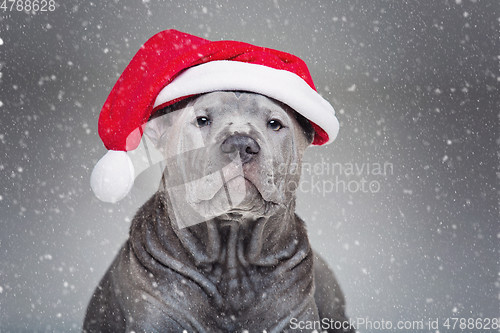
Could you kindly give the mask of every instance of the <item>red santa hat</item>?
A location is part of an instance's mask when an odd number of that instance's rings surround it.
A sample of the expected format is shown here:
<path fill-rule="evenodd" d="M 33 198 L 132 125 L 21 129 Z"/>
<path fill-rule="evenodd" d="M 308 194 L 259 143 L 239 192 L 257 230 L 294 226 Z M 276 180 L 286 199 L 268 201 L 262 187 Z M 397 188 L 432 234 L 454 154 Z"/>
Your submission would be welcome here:
<path fill-rule="evenodd" d="M 132 163 L 126 152 L 137 148 L 141 140 L 143 127 L 156 110 L 166 107 L 190 96 L 216 91 L 228 91 L 233 90 L 255 92 L 283 102 L 310 121 L 315 131 L 313 145 L 328 144 L 334 140 L 339 130 L 339 124 L 332 106 L 317 93 L 306 64 L 299 58 L 288 53 L 236 41 L 211 41 L 174 30 L 166 30 L 155 35 L 144 44 L 129 63 L 111 91 L 100 113 L 98 128 L 100 136 L 108 152 L 95 166 L 91 178 L 91 187 L 98 198 L 107 202 L 116 202 L 125 197 L 133 186 L 134 172 Z"/>

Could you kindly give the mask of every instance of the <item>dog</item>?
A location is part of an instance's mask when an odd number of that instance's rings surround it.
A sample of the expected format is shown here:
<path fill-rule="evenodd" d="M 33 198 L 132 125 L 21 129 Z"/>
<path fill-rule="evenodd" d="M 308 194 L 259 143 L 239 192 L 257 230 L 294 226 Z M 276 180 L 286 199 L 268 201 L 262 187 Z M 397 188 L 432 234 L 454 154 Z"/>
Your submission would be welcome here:
<path fill-rule="evenodd" d="M 336 332 L 355 332 L 352 328 L 338 325 L 318 326 L 321 321 L 346 323 L 344 297 L 334 275 L 323 259 L 314 253 L 308 241 L 305 223 L 295 213 L 295 195 L 299 182 L 303 154 L 313 140 L 314 132 L 308 120 L 281 102 L 256 93 L 237 91 L 217 91 L 191 97 L 157 112 L 148 122 L 145 133 L 164 158 L 164 171 L 159 190 L 139 210 L 132 221 L 129 237 L 92 296 L 85 316 L 83 332 L 306 332 L 321 331 Z"/>

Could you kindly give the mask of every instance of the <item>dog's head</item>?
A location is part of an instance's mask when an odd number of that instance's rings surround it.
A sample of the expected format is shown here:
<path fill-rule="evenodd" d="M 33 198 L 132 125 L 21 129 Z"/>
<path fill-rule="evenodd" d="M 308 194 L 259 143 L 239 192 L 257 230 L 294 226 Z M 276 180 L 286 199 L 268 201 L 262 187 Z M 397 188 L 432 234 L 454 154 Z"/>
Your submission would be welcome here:
<path fill-rule="evenodd" d="M 204 94 L 182 101 L 156 113 L 148 123 L 145 132 L 163 156 L 166 162 L 164 177 L 170 199 L 178 206 L 176 214 L 186 215 L 186 209 L 200 216 L 187 218 L 189 224 L 195 224 L 215 217 L 235 219 L 256 218 L 275 214 L 281 205 L 288 206 L 295 197 L 295 192 L 299 183 L 303 153 L 313 139 L 314 131 L 308 121 L 283 103 L 259 94 L 245 92 L 222 91 Z"/>

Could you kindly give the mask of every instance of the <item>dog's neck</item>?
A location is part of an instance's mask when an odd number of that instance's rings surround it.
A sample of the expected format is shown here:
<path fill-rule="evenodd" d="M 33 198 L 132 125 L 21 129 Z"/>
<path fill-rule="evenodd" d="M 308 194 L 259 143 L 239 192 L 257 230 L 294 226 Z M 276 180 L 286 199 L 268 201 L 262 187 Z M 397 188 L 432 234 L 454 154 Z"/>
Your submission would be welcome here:
<path fill-rule="evenodd" d="M 236 266 L 274 266 L 281 260 L 291 257 L 297 251 L 298 241 L 306 232 L 295 214 L 295 200 L 290 200 L 287 205 L 282 205 L 270 216 L 260 217 L 253 219 L 228 219 L 229 214 L 222 219 L 217 218 L 185 228 L 180 228 L 175 219 L 175 215 L 167 196 L 162 192 L 158 192 L 143 207 L 144 211 L 138 211 L 131 228 L 131 239 L 141 239 L 145 246 L 160 246 L 168 250 L 170 242 L 180 242 L 181 247 L 186 249 L 181 258 L 184 263 L 189 262 L 196 266 L 208 269 L 213 265 L 226 267 L 230 269 Z"/>
<path fill-rule="evenodd" d="M 185 228 L 180 229 L 175 221 L 175 216 L 167 198 L 162 192 L 158 192 L 138 212 L 132 223 L 130 234 L 130 245 L 138 260 L 146 267 L 159 264 L 195 280 L 215 301 L 221 308 L 240 310 L 256 301 L 274 287 L 266 282 L 269 274 L 282 277 L 291 272 L 294 267 L 310 256 L 310 249 L 304 224 L 294 213 L 295 204 L 292 200 L 289 205 L 280 207 L 276 213 L 268 217 L 261 217 L 254 220 L 211 220 Z"/>
<path fill-rule="evenodd" d="M 230 270 L 238 266 L 273 266 L 280 260 L 292 256 L 295 250 L 297 237 L 296 232 L 295 203 L 292 199 L 287 205 L 281 205 L 271 216 L 259 216 L 253 217 L 247 213 L 244 217 L 239 214 L 227 214 L 196 225 L 180 229 L 174 215 L 169 213 L 170 224 L 183 246 L 193 259 L 193 263 L 197 266 L 208 267 L 212 265 L 223 266 Z M 169 208 L 169 201 L 164 201 Z"/>

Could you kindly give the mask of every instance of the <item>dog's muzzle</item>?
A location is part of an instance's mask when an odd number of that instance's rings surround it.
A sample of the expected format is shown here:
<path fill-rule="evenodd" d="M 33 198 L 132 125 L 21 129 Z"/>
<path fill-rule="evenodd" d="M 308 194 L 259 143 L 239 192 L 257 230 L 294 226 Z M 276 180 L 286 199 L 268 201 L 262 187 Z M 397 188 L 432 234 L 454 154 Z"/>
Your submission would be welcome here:
<path fill-rule="evenodd" d="M 250 162 L 260 151 L 260 147 L 258 143 L 252 138 L 248 136 L 244 135 L 235 134 L 228 137 L 221 145 L 221 149 L 223 153 L 231 155 L 238 151 L 242 164 Z"/>

